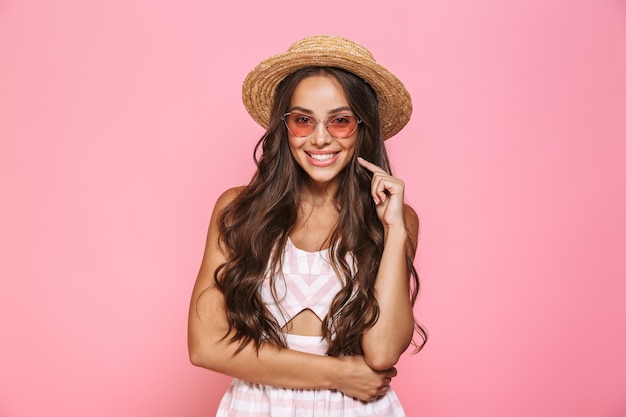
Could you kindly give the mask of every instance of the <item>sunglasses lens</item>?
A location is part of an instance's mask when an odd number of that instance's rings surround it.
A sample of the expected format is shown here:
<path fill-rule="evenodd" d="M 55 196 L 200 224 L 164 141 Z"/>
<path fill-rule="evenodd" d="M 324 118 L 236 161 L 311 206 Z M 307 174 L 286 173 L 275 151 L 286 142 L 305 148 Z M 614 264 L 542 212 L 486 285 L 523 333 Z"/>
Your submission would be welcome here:
<path fill-rule="evenodd" d="M 301 137 L 305 137 L 310 135 L 314 131 L 315 125 L 315 121 L 310 117 L 306 115 L 296 113 L 292 113 L 287 115 L 285 121 L 289 130 L 295 135 Z"/>
<path fill-rule="evenodd" d="M 283 118 L 286 126 L 291 133 L 298 137 L 307 137 L 313 133 L 317 124 L 316 120 L 307 115 L 298 113 L 288 113 Z M 327 130 L 332 137 L 340 139 L 348 137 L 355 131 L 359 121 L 355 116 L 349 115 L 340 115 L 331 117 L 326 123 Z"/>
<path fill-rule="evenodd" d="M 345 116 L 338 116 L 331 118 L 328 122 L 327 127 L 328 131 L 333 137 L 338 138 L 345 138 L 351 135 L 354 131 L 356 127 L 357 123 L 357 119 L 353 116 L 343 115 Z"/>

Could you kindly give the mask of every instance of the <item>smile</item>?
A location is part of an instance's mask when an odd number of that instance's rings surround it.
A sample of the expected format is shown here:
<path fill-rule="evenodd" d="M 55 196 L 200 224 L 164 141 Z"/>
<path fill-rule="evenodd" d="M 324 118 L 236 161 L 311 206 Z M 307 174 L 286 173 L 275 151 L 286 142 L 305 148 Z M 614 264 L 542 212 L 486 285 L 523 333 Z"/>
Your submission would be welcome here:
<path fill-rule="evenodd" d="M 312 154 L 307 152 L 307 155 L 311 158 L 317 161 L 322 162 L 327 161 L 331 159 L 339 153 L 332 153 L 316 154 Z"/>

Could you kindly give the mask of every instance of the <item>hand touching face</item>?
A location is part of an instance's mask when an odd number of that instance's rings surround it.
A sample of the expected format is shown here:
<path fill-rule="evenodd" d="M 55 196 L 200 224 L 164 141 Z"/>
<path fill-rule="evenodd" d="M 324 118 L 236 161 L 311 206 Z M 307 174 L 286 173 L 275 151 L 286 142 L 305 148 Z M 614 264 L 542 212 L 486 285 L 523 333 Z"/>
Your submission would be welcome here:
<path fill-rule="evenodd" d="M 376 205 L 376 210 L 379 218 L 385 228 L 405 227 L 404 220 L 404 182 L 400 179 L 392 176 L 380 167 L 358 156 L 357 160 L 360 165 L 372 173 L 371 192 L 372 197 Z"/>

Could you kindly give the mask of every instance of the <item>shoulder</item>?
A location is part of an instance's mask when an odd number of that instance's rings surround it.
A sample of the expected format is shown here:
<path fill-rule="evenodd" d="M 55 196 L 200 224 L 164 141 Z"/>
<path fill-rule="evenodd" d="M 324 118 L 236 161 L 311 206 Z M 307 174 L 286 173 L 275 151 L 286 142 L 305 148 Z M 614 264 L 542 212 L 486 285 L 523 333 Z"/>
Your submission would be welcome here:
<path fill-rule="evenodd" d="M 242 192 L 245 187 L 243 186 L 226 189 L 219 197 L 218 197 L 213 208 L 210 224 L 213 228 L 218 229 L 217 225 L 222 214 L 225 210 L 237 197 Z"/>
<path fill-rule="evenodd" d="M 240 193 L 244 190 L 245 186 L 240 186 L 236 187 L 233 187 L 226 190 L 219 196 L 215 204 L 214 212 L 219 212 L 223 211 L 226 206 L 227 206 L 238 197 Z"/>
<path fill-rule="evenodd" d="M 220 217 L 228 205 L 233 202 L 245 187 L 234 187 L 226 190 L 219 196 L 215 204 L 211 217 L 207 238 L 205 253 L 205 260 L 203 263 L 211 260 L 216 264 L 212 267 L 216 267 L 226 259 L 226 252 L 222 246 L 221 243 Z M 214 260 L 218 258 L 218 262 Z"/>
<path fill-rule="evenodd" d="M 412 258 L 414 257 L 416 252 L 418 239 L 419 225 L 419 219 L 417 214 L 413 208 L 406 203 L 404 206 L 404 213 L 405 225 L 410 242 L 409 247 L 409 252 Z"/>
<path fill-rule="evenodd" d="M 419 218 L 417 214 L 413 208 L 410 205 L 406 204 L 404 206 L 404 217 L 407 230 L 408 230 L 412 235 L 414 231 L 416 235 L 419 228 Z"/>

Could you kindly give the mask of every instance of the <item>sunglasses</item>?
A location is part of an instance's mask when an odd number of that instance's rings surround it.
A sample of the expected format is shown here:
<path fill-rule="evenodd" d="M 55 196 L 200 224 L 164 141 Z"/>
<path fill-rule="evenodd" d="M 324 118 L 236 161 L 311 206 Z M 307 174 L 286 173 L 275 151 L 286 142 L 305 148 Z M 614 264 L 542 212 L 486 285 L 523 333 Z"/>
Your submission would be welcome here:
<path fill-rule="evenodd" d="M 352 115 L 336 115 L 324 120 L 317 120 L 308 115 L 294 112 L 290 112 L 281 117 L 287 129 L 294 135 L 301 138 L 307 137 L 313 134 L 318 123 L 322 121 L 328 133 L 334 138 L 341 139 L 349 137 L 355 132 L 358 126 L 363 121 Z"/>

